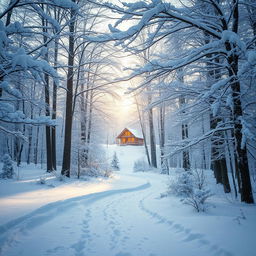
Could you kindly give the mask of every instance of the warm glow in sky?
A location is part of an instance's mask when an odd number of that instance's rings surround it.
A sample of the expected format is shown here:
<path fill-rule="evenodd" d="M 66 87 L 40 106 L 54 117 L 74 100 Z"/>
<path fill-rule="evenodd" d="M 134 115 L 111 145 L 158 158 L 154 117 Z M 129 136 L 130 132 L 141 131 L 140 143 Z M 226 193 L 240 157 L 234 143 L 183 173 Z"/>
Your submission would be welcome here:
<path fill-rule="evenodd" d="M 126 127 L 128 127 L 135 128 L 137 123 L 138 123 L 138 118 L 137 111 L 135 103 L 134 98 L 131 94 L 127 94 L 127 88 L 130 87 L 130 82 L 122 82 L 118 87 L 116 92 L 118 93 L 119 97 L 114 99 L 110 99 L 108 104 L 110 105 L 109 108 L 111 109 L 109 125 L 108 126 L 108 133 L 110 137 L 109 136 L 110 139 L 114 138 Z"/>
<path fill-rule="evenodd" d="M 123 98 L 122 96 L 120 107 L 122 108 L 119 110 L 125 113 L 130 112 L 132 110 L 134 110 L 134 102 L 133 98 L 129 95 L 123 95 Z"/>
<path fill-rule="evenodd" d="M 136 105 L 135 107 L 133 96 L 129 94 L 125 94 L 123 91 L 120 95 L 120 99 L 116 102 L 116 106 L 115 111 L 116 109 L 116 114 L 118 118 L 119 125 L 122 127 L 128 126 L 132 121 L 133 123 L 135 119 L 136 120 L 135 116 L 137 116 L 136 113 Z"/>

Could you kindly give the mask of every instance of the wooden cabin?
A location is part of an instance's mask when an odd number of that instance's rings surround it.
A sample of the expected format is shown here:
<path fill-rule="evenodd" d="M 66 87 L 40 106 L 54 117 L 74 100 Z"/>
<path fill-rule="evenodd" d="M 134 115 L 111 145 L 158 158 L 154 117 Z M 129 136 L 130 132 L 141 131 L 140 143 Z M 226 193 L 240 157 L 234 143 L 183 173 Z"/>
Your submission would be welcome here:
<path fill-rule="evenodd" d="M 116 141 L 116 143 L 119 145 L 142 145 L 144 144 L 144 140 L 142 134 L 141 134 L 137 131 L 133 129 L 127 128 L 126 128 L 117 136 Z"/>

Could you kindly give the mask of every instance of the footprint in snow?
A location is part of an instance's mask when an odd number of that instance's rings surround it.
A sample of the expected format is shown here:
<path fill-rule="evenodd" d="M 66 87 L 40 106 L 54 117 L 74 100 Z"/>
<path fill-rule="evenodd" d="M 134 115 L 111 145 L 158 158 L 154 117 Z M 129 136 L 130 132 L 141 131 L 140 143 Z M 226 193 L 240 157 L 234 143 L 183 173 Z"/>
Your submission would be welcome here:
<path fill-rule="evenodd" d="M 116 256 L 133 256 L 129 253 L 124 252 L 120 252 L 116 254 L 114 255 Z"/>
<path fill-rule="evenodd" d="M 45 252 L 48 254 L 54 254 L 60 251 L 65 251 L 65 247 L 63 246 L 58 246 L 52 249 L 49 249 Z"/>
<path fill-rule="evenodd" d="M 184 242 L 188 242 L 197 241 L 200 245 L 208 247 L 214 256 L 232 256 L 233 254 L 226 250 L 221 248 L 216 245 L 215 244 L 211 246 L 211 242 L 205 239 L 203 234 L 193 233 L 193 231 L 179 224 L 176 224 L 172 221 L 170 221 L 163 217 L 157 213 L 150 210 L 145 207 L 144 202 L 146 198 L 146 197 L 141 200 L 140 201 L 139 206 L 141 210 L 145 212 L 150 216 L 155 219 L 158 220 L 158 223 L 164 223 L 168 224 L 170 228 L 175 230 L 177 234 L 178 233 L 181 233 L 183 237 L 182 241 Z"/>
<path fill-rule="evenodd" d="M 71 246 L 71 248 L 75 249 L 76 253 L 76 255 L 82 255 L 82 251 L 84 250 L 86 241 L 85 240 L 81 240 Z"/>
<path fill-rule="evenodd" d="M 205 236 L 201 234 L 189 234 L 189 236 L 182 241 L 187 242 L 189 242 L 195 240 L 197 240 L 202 241 L 201 237 L 202 238 Z M 206 239 L 205 241 L 207 241 Z"/>

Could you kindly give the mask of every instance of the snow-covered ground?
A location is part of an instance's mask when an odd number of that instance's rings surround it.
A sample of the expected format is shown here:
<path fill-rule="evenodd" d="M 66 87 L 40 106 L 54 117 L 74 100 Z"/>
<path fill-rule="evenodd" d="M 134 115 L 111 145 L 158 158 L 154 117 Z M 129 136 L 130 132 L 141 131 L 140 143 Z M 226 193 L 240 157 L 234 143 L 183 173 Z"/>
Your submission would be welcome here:
<path fill-rule="evenodd" d="M 144 157 L 144 148 L 131 146 L 121 147 L 112 145 L 105 148 L 109 151 L 107 156 L 110 160 L 115 150 L 119 159 L 121 170 L 110 179 L 102 179 L 80 180 L 72 179 L 61 182 L 51 175 L 47 176 L 46 184 L 41 185 L 37 184 L 37 180 L 44 175 L 43 171 L 34 166 L 23 166 L 20 171 L 20 180 L 8 181 L 0 181 L 0 255 L 7 256 L 41 256 L 45 255 L 78 256 L 201 256 L 209 255 L 242 256 L 254 256 L 256 249 L 255 239 L 256 225 L 256 209 L 255 205 L 242 204 L 225 197 L 221 191 L 221 187 L 217 187 L 212 182 L 211 186 L 216 195 L 211 199 L 211 203 L 216 206 L 210 208 L 207 213 L 198 213 L 188 206 L 180 203 L 178 198 L 173 196 L 161 198 L 160 194 L 166 191 L 168 183 L 168 176 L 151 173 L 133 173 L 132 169 L 134 161 Z M 210 178 L 211 173 L 207 173 Z"/>
<path fill-rule="evenodd" d="M 147 162 L 147 160 L 144 146 L 127 146 L 107 145 L 109 146 L 103 145 L 107 154 L 106 158 L 107 157 L 110 162 L 112 158 L 115 151 L 120 162 L 119 164 L 121 169 L 122 173 L 132 173 L 133 171 L 133 166 L 135 161 L 138 160 L 143 160 Z"/>

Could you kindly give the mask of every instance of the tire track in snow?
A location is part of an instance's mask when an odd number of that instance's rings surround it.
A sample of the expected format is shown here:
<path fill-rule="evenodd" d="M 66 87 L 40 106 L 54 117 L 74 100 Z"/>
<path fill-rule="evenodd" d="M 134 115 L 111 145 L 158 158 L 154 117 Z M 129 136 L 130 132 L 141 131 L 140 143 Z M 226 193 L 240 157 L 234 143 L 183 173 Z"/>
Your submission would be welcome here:
<path fill-rule="evenodd" d="M 209 240 L 205 239 L 205 234 L 195 233 L 190 229 L 182 225 L 166 218 L 157 213 L 152 211 L 145 206 L 145 200 L 152 194 L 149 194 L 142 199 L 140 200 L 139 205 L 140 209 L 144 212 L 148 214 L 153 219 L 157 220 L 157 223 L 167 225 L 178 234 L 180 234 L 182 238 L 182 242 L 197 242 L 200 246 L 204 246 L 208 248 L 210 254 L 216 256 L 232 256 L 234 255 L 230 252 L 222 248 L 217 245 L 210 242 Z"/>
<path fill-rule="evenodd" d="M 100 192 L 82 196 L 67 199 L 51 203 L 41 207 L 34 211 L 26 215 L 19 218 L 13 220 L 1 226 L 0 227 L 0 255 L 11 246 L 19 241 L 19 237 L 26 235 L 29 231 L 55 218 L 60 214 L 65 214 L 65 212 L 78 205 L 82 203 L 87 206 L 99 200 L 113 195 L 132 192 L 143 190 L 148 188 L 151 186 L 149 182 L 144 184 L 136 187 L 123 189 L 111 190 Z M 82 250 L 81 244 L 77 244 L 77 246 L 74 245 L 74 249 L 76 250 L 77 254 Z"/>

